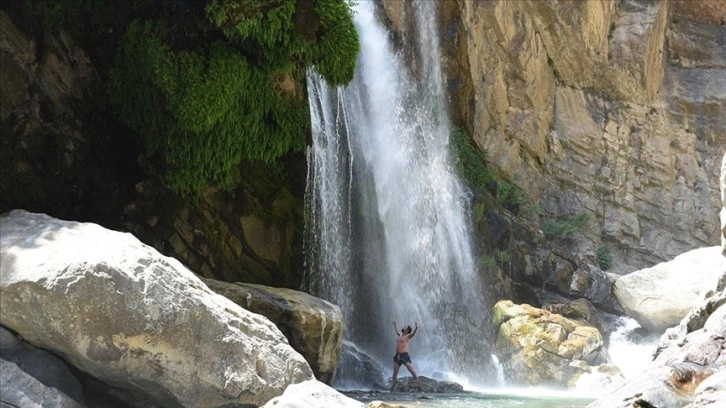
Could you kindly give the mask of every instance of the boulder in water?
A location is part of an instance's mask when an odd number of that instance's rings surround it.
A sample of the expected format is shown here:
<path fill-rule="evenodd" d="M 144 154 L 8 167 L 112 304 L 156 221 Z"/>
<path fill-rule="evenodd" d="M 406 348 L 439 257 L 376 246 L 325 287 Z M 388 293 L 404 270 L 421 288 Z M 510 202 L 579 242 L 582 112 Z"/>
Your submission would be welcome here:
<path fill-rule="evenodd" d="M 572 383 L 581 373 L 591 371 L 588 361 L 598 365 L 602 360 L 603 339 L 597 328 L 580 324 L 557 314 L 525 304 L 517 305 L 508 300 L 502 300 L 495 305 L 493 311 L 493 323 L 499 329 L 496 343 L 497 353 L 507 376 L 507 380 L 516 384 L 531 385 L 552 385 L 565 386 Z"/>
<path fill-rule="evenodd" d="M 395 386 L 390 390 L 395 392 L 418 393 L 459 393 L 464 392 L 463 386 L 457 383 L 448 381 L 440 381 L 423 376 L 419 376 L 417 381 L 412 378 L 414 377 L 406 377 L 400 378 Z"/>

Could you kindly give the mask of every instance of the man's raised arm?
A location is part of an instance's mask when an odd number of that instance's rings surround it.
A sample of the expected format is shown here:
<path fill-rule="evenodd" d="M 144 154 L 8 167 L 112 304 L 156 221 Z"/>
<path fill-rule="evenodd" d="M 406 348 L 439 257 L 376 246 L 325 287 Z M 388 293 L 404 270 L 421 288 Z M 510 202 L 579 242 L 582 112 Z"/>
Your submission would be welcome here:
<path fill-rule="evenodd" d="M 413 338 L 416 333 L 418 329 L 418 324 L 419 323 L 415 322 L 415 326 L 413 332 L 409 334 L 409 338 Z"/>
<path fill-rule="evenodd" d="M 399 331 L 397 327 L 396 321 L 394 319 L 393 324 L 393 325 L 396 335 L 398 336 L 400 335 Z"/>

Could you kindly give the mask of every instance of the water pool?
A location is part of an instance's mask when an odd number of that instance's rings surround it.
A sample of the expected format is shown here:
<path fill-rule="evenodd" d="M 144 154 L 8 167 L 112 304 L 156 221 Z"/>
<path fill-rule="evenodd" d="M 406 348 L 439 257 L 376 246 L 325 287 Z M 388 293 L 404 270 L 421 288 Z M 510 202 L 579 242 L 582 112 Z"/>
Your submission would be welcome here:
<path fill-rule="evenodd" d="M 502 390 L 490 390 L 452 394 L 399 393 L 379 392 L 374 391 L 368 392 L 345 392 L 348 396 L 364 403 L 375 401 L 383 401 L 390 404 L 399 404 L 407 407 L 428 408 L 512 408 L 516 407 L 535 408 L 583 408 L 597 398 L 563 392 L 533 389 L 513 390 L 506 389 Z"/>

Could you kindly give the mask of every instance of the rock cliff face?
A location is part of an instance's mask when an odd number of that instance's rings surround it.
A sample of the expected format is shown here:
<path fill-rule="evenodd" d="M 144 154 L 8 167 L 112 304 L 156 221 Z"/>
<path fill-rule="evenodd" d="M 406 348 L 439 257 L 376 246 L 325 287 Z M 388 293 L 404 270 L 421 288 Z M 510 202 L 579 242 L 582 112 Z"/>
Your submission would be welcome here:
<path fill-rule="evenodd" d="M 573 244 L 575 253 L 591 252 L 603 244 L 613 253 L 613 272 L 624 273 L 663 261 L 690 249 L 719 242 L 719 225 L 713 210 L 719 208 L 719 167 L 726 143 L 726 3 L 715 1 L 642 1 L 637 0 L 572 2 L 542 1 L 462 1 L 441 6 L 441 30 L 447 57 L 453 114 L 469 130 L 493 167 L 506 179 L 514 181 L 526 191 L 529 199 L 540 207 L 545 221 L 587 211 L 597 220 L 588 226 L 589 239 Z"/>

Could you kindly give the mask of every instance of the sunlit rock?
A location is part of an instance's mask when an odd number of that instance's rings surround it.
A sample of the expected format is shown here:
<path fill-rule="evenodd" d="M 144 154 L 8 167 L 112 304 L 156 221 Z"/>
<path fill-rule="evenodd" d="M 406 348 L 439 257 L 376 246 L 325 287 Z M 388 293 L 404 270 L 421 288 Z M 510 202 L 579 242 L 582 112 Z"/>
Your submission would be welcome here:
<path fill-rule="evenodd" d="M 496 348 L 508 382 L 531 385 L 562 385 L 573 384 L 577 376 L 591 370 L 588 360 L 595 364 L 600 364 L 600 353 L 603 347 L 603 339 L 598 329 L 580 324 L 556 314 L 524 304 L 517 305 L 508 300 L 501 300 L 493 308 L 493 325 L 498 328 Z M 583 363 L 572 364 L 579 361 Z"/>
<path fill-rule="evenodd" d="M 601 399 L 590 404 L 588 408 L 634 407 L 632 406 L 683 407 L 721 406 L 726 404 L 726 326 L 726 271 L 708 287 L 708 294 L 698 303 L 693 308 L 677 327 L 663 335 L 654 360 L 643 371 L 620 386 L 610 391 Z"/>
<path fill-rule="evenodd" d="M 312 379 L 288 386 L 282 395 L 274 398 L 265 404 L 262 408 L 289 408 L 312 407 L 364 408 L 363 403 L 346 396 L 332 388 L 316 380 Z"/>
<path fill-rule="evenodd" d="M 273 322 L 287 338 L 291 346 L 303 356 L 310 365 L 317 379 L 329 385 L 334 381 L 337 366 L 340 360 L 343 341 L 343 315 L 339 307 L 321 299 L 300 291 L 289 289 L 242 283 L 230 283 L 207 279 L 202 280 L 214 291 L 228 298 L 249 311 L 265 316 Z"/>
<path fill-rule="evenodd" d="M 726 271 L 726 260 L 720 247 L 709 247 L 694 250 L 680 255 L 671 261 L 662 263 L 621 277 L 615 281 L 614 288 L 615 295 L 626 313 L 637 320 L 642 326 L 654 331 L 661 331 L 678 324 L 688 313 L 704 291 L 708 290 L 711 283 Z"/>
<path fill-rule="evenodd" d="M 282 393 L 287 386 L 311 378 L 313 373 L 303 358 L 289 346 L 286 338 L 268 319 L 250 312 L 212 291 L 176 260 L 163 256 L 131 235 L 108 230 L 94 224 L 63 221 L 44 215 L 15 210 L 0 218 L 0 323 L 16 332 L 30 343 L 60 355 L 69 363 L 110 385 L 146 395 L 162 406 L 221 406 L 227 404 L 261 404 Z"/>
<path fill-rule="evenodd" d="M 566 244 L 577 256 L 592 253 L 604 241 L 612 252 L 612 272 L 623 274 L 667 260 L 696 247 L 713 245 L 721 230 L 712 210 L 721 201 L 717 199 L 719 165 L 726 145 L 726 104 L 724 12 L 725 1 L 525 1 L 496 0 L 460 3 L 462 34 L 442 37 L 445 47 L 458 50 L 447 62 L 448 71 L 469 95 L 451 108 L 467 115 L 462 122 L 472 124 L 471 134 L 491 166 L 521 186 L 546 215 L 555 219 L 587 211 L 597 219 L 580 239 Z M 571 273 L 565 264 L 560 272 Z M 446 28 L 458 26 L 453 20 Z"/>

